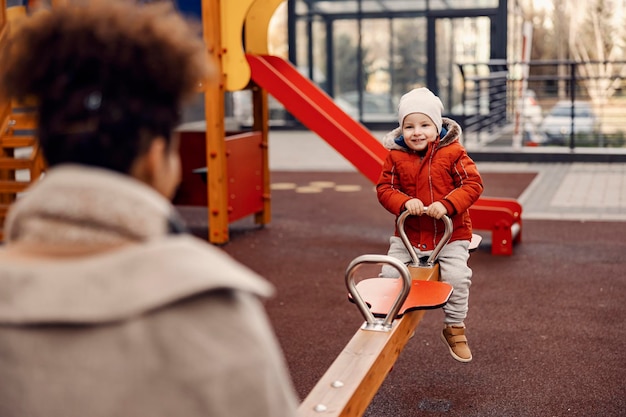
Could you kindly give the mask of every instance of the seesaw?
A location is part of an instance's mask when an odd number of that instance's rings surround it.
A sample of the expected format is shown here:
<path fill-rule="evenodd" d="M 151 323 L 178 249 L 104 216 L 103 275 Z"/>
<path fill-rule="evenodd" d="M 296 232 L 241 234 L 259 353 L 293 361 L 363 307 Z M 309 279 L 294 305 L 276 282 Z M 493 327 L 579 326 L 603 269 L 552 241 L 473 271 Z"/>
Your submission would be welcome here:
<path fill-rule="evenodd" d="M 449 284 L 439 282 L 439 268 L 437 258 L 441 250 L 449 240 L 452 233 L 452 221 L 446 215 L 442 219 L 445 224 L 444 236 L 427 259 L 419 259 L 405 232 L 404 224 L 409 212 L 405 212 L 398 217 L 397 224 L 400 236 L 413 260 L 407 265 L 388 255 L 364 254 L 352 260 L 346 269 L 345 280 L 349 300 L 357 306 L 365 321 L 298 408 L 298 416 L 330 416 L 353 417 L 362 416 L 427 310 L 442 307 L 448 301 L 453 289 Z M 399 271 L 401 279 L 379 278 L 365 278 L 356 283 L 356 273 L 360 267 L 369 264 L 388 264 Z"/>

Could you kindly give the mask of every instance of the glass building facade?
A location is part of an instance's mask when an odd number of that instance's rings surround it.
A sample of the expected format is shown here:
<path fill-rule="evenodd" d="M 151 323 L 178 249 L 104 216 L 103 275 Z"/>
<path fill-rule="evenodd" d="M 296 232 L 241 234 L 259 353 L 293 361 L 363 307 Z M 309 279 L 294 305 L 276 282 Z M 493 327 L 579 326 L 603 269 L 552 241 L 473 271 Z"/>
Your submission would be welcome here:
<path fill-rule="evenodd" d="M 288 59 L 329 94 L 347 112 L 370 127 L 386 127 L 395 122 L 396 105 L 401 95 L 414 87 L 425 86 L 441 97 L 446 113 L 452 116 L 463 112 L 463 80 L 460 69 L 462 64 L 507 59 L 507 0 L 289 0 L 287 4 L 288 46 Z"/>

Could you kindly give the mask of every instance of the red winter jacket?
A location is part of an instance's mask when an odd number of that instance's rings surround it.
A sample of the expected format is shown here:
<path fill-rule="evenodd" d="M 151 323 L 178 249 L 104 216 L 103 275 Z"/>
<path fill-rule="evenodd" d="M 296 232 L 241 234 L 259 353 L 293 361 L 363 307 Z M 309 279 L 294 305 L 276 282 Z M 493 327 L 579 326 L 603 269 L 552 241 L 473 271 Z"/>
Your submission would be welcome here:
<path fill-rule="evenodd" d="M 401 128 L 394 129 L 383 138 L 383 145 L 390 150 L 385 161 L 377 186 L 378 200 L 387 210 L 397 216 L 405 210 L 405 203 L 412 198 L 419 198 L 426 206 L 438 201 L 445 206 L 453 222 L 454 230 L 450 241 L 463 240 L 472 240 L 472 228 L 468 209 L 480 196 L 483 190 L 482 179 L 473 160 L 469 156 L 460 142 L 461 127 L 451 119 L 443 118 L 443 127 L 447 132 L 444 137 L 430 144 L 423 158 L 415 152 L 400 145 L 395 141 L 401 134 Z M 444 222 L 424 215 L 408 217 L 405 222 L 405 231 L 413 246 L 421 250 L 432 250 L 444 234 Z M 394 235 L 399 236 L 397 229 Z"/>

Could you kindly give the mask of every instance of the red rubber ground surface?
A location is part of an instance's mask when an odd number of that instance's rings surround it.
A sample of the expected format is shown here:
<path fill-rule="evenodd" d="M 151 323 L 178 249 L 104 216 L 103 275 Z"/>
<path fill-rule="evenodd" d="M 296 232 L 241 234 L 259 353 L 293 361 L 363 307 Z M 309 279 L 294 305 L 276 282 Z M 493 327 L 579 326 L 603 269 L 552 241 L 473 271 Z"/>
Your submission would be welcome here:
<path fill-rule="evenodd" d="M 365 414 L 370 417 L 457 416 L 626 416 L 626 329 L 623 322 L 626 317 L 626 223 L 537 220 L 524 220 L 522 240 L 511 257 L 491 256 L 488 237 L 469 260 L 474 273 L 467 327 L 474 360 L 466 365 L 453 360 L 439 338 L 443 313 L 429 310 Z M 329 188 L 319 193 L 297 193 L 293 189 L 272 191 L 272 222 L 260 229 L 249 219 L 232 224 L 230 241 L 222 249 L 265 277 L 275 285 L 278 293 L 265 304 L 289 364 L 293 381 L 303 399 L 363 322 L 355 305 L 347 302 L 344 274 L 349 261 L 365 253 L 386 253 L 394 217 L 379 206 L 372 185 L 358 173 L 273 172 L 272 181 L 307 185 L 312 181 L 331 181 L 338 185 L 361 185 L 361 191 L 342 192 Z M 484 173 L 485 197 L 518 197 L 533 179 L 532 173 Z M 194 230 L 200 235 L 207 232 L 200 227 Z"/>

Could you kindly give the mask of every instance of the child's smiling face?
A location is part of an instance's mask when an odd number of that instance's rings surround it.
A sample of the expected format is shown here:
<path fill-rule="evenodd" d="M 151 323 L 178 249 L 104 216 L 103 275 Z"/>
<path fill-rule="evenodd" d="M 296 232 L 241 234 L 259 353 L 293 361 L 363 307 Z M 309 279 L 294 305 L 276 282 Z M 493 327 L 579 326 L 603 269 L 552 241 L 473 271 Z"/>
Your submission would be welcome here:
<path fill-rule="evenodd" d="M 402 125 L 402 132 L 406 145 L 411 149 L 418 152 L 425 150 L 430 142 L 434 142 L 438 135 L 437 129 L 433 121 L 426 115 L 422 113 L 411 113 L 404 118 Z"/>

